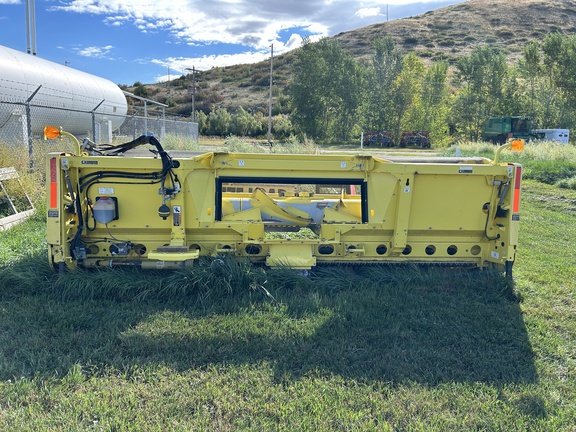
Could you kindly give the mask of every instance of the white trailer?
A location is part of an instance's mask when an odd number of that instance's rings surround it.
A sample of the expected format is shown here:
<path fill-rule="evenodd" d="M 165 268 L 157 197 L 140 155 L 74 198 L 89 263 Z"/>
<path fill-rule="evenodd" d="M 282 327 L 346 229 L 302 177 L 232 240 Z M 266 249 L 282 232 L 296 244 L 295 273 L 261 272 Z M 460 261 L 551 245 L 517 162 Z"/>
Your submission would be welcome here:
<path fill-rule="evenodd" d="M 537 129 L 532 131 L 533 133 L 538 134 L 543 134 L 544 139 L 549 141 L 553 141 L 562 144 L 569 144 L 569 133 L 570 135 L 569 129 Z"/>

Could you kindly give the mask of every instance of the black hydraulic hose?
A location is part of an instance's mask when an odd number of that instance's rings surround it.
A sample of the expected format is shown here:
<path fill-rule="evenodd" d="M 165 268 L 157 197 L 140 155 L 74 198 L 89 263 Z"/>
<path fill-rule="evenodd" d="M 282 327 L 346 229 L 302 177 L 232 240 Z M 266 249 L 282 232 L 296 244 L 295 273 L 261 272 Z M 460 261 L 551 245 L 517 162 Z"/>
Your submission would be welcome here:
<path fill-rule="evenodd" d="M 156 137 L 149 135 L 143 135 L 129 142 L 119 145 L 107 150 L 106 153 L 108 155 L 117 155 L 144 144 L 150 144 L 157 148 L 156 149 L 162 161 L 163 171 L 172 168 L 172 163 L 171 158 L 163 148 L 161 144 Z"/>
<path fill-rule="evenodd" d="M 118 171 L 98 171 L 87 174 L 79 179 L 80 187 L 81 192 L 88 186 L 94 182 L 104 178 L 110 178 L 110 177 L 148 180 L 153 181 L 158 180 L 163 181 L 167 175 L 174 166 L 172 159 L 163 148 L 160 142 L 153 136 L 143 135 L 133 141 L 116 146 L 107 150 L 105 155 L 117 155 L 141 145 L 146 144 L 150 144 L 154 146 L 158 155 L 160 156 L 162 164 L 162 170 L 155 172 L 147 172 L 133 173 Z"/>
<path fill-rule="evenodd" d="M 79 189 L 76 194 L 75 200 L 76 206 L 78 210 L 77 212 L 78 218 L 78 223 L 77 230 L 71 242 L 70 248 L 71 252 L 75 259 L 79 259 L 75 256 L 76 254 L 76 248 L 80 243 L 80 239 L 84 229 L 84 220 L 81 209 L 80 194 Z"/>

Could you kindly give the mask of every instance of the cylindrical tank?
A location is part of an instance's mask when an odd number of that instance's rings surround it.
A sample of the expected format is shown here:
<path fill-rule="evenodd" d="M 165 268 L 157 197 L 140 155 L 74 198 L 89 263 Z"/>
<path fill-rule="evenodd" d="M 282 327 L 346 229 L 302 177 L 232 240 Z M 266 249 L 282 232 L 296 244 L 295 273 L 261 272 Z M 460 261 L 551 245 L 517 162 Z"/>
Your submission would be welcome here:
<path fill-rule="evenodd" d="M 118 86 L 109 80 L 2 46 L 0 46 L 0 102 L 24 103 L 40 88 L 30 101 L 31 107 L 32 133 L 36 135 L 41 134 L 44 126 L 49 123 L 77 135 L 89 134 L 93 127 L 92 111 L 94 111 L 96 124 L 106 120 L 111 121 L 114 130 L 121 126 L 127 111 L 127 104 L 125 96 Z M 9 123 L 20 106 L 12 105 L 13 109 L 0 109 L 0 130 Z"/>

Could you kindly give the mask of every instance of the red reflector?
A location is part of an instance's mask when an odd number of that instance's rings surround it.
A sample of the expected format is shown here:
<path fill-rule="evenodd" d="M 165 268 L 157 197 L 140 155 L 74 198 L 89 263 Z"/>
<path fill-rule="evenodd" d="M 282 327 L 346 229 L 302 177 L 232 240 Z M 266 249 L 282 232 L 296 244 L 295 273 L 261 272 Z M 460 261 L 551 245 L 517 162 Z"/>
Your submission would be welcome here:
<path fill-rule="evenodd" d="M 49 198 L 50 202 L 49 207 L 52 208 L 58 208 L 58 200 L 57 202 L 58 194 L 57 179 L 56 162 L 56 158 L 50 158 L 50 183 Z"/>
<path fill-rule="evenodd" d="M 50 182 L 55 182 L 57 181 L 56 162 L 56 158 L 51 158 L 50 161 Z"/>
<path fill-rule="evenodd" d="M 520 203 L 521 180 L 522 174 L 522 169 L 519 165 L 517 168 L 516 166 L 515 181 L 514 187 L 513 208 L 513 213 L 519 213 Z"/>

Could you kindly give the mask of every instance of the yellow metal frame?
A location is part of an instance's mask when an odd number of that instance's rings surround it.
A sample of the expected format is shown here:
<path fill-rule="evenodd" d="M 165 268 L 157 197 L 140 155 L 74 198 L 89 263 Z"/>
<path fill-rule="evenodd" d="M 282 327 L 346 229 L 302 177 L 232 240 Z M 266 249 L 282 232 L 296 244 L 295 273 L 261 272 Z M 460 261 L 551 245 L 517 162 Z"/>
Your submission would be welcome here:
<path fill-rule="evenodd" d="M 131 265 L 147 268 L 174 268 L 190 264 L 202 257 L 226 255 L 273 267 L 286 266 L 304 270 L 325 263 L 418 263 L 507 268 L 515 261 L 518 241 L 520 165 L 497 163 L 481 158 L 459 159 L 413 159 L 396 162 L 365 155 L 297 155 L 212 153 L 180 158 L 171 170 L 171 178 L 177 178 L 178 187 L 164 191 L 159 183 L 127 179 L 124 175 L 159 172 L 162 161 L 152 157 L 110 157 L 51 153 L 47 158 L 49 258 L 55 269 Z M 316 193 L 282 194 L 266 192 L 266 186 L 282 182 L 298 186 L 303 183 L 326 185 L 332 182 L 342 190 L 338 194 Z M 98 196 L 116 197 L 118 217 L 106 224 L 98 223 L 92 215 L 92 206 Z M 267 234 L 271 226 L 279 231 L 312 227 L 315 234 L 308 238 L 296 238 L 288 233 L 271 238 Z M 250 192 L 226 192 L 222 186 L 231 182 L 246 185 L 263 184 Z M 166 218 L 159 216 L 158 208 L 165 203 Z M 315 219 L 307 213 L 309 208 L 321 213 Z M 88 186 L 81 184 L 87 178 L 98 179 Z"/>

